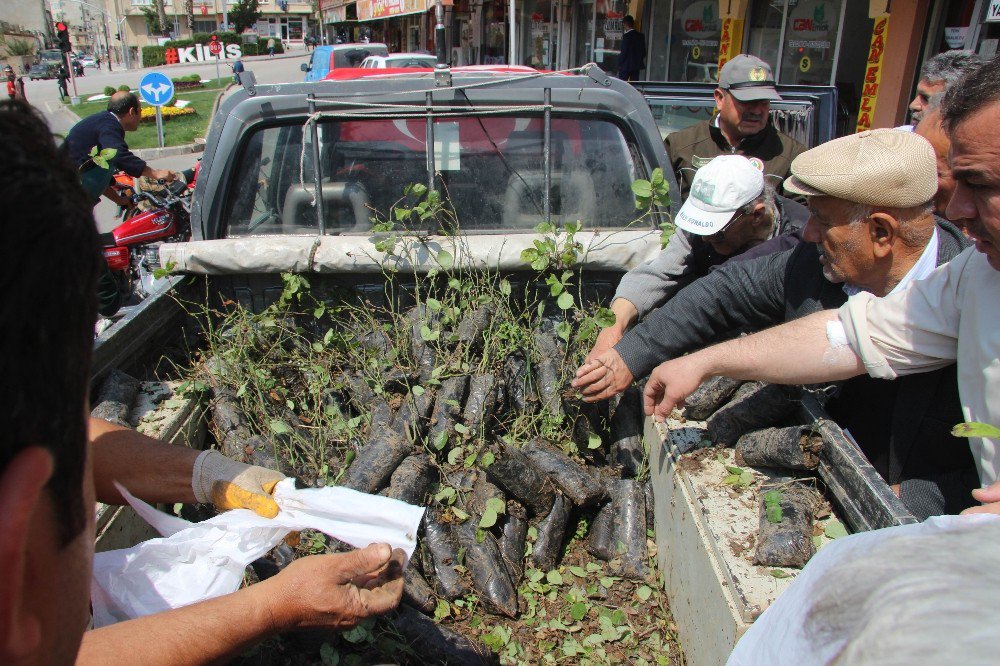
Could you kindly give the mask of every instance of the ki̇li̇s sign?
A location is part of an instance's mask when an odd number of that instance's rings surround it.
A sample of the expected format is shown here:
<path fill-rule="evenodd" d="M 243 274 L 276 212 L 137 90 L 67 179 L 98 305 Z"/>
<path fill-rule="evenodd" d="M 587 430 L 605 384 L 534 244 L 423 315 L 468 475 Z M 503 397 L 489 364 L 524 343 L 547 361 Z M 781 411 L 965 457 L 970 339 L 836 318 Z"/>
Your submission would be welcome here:
<path fill-rule="evenodd" d="M 201 62 L 213 61 L 217 58 L 222 59 L 237 59 L 242 57 L 242 51 L 240 45 L 236 44 L 226 44 L 217 56 L 211 53 L 209 45 L 197 44 L 192 47 L 178 48 L 167 48 L 167 62 L 172 63 Z M 176 60 L 169 55 L 171 51 L 175 52 Z"/>

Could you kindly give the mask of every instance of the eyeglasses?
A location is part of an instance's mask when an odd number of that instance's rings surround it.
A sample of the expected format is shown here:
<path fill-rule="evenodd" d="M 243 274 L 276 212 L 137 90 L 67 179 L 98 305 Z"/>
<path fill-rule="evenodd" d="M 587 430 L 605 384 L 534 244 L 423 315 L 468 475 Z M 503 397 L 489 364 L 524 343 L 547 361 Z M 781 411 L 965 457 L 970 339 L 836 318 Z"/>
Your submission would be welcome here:
<path fill-rule="evenodd" d="M 755 208 L 755 201 L 750 204 L 747 204 L 736 211 L 733 216 L 724 226 L 714 233 L 708 236 L 707 238 L 720 237 L 738 221 L 744 217 L 754 212 Z"/>

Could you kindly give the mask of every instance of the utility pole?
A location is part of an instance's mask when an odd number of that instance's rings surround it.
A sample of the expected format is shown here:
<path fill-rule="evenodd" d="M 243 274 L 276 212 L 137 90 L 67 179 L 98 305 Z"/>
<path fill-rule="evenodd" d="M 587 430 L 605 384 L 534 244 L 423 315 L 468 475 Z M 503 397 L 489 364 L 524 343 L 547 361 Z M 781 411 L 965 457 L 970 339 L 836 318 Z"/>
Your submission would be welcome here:
<path fill-rule="evenodd" d="M 444 11 L 442 0 L 435 0 L 435 14 L 436 18 L 435 33 L 435 40 L 437 60 L 437 65 L 443 65 L 447 64 L 447 60 L 445 40 Z"/>

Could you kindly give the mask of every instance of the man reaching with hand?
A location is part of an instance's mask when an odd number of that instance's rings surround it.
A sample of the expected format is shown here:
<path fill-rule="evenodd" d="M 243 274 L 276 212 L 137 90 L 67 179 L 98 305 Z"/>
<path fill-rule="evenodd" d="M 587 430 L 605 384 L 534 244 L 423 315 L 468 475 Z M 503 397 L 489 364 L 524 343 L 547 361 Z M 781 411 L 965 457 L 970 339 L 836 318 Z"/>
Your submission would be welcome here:
<path fill-rule="evenodd" d="M 298 559 L 272 578 L 216 599 L 88 631 L 95 500 L 122 501 L 112 482 L 116 480 L 147 501 L 189 502 L 208 499 L 222 505 L 249 506 L 260 513 L 270 509 L 267 489 L 277 480 L 275 472 L 236 463 L 220 456 L 179 449 L 86 417 L 96 305 L 95 287 L 101 256 L 91 208 L 72 163 L 58 152 L 46 124 L 25 104 L 0 102 L 0 135 L 5 136 L 10 176 L 0 184 L 0 196 L 20 217 L 7 228 L 8 240 L 21 250 L 0 268 L 0 280 L 8 292 L 0 307 L 5 324 L 0 335 L 4 437 L 0 446 L 0 558 L 5 564 L 0 579 L 0 663 L 119 663 L 123 660 L 157 664 L 196 664 L 226 661 L 257 641 L 282 632 L 306 627 L 345 628 L 394 608 L 401 598 L 403 553 L 380 543 L 346 554 L 310 556 Z M 61 268 L 55 275 L 34 258 L 43 253 Z M 48 194 L 40 202 L 33 192 L 39 183 Z M 45 281 L 45 290 L 30 288 Z"/>

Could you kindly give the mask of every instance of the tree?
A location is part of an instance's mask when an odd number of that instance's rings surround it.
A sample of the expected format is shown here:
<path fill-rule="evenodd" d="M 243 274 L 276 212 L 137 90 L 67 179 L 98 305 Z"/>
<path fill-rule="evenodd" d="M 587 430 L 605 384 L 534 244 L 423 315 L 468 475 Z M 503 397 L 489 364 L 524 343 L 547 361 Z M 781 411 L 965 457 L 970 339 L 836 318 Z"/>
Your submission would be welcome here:
<path fill-rule="evenodd" d="M 261 16 L 260 5 L 260 0 L 236 0 L 229 10 L 228 17 L 232 30 L 239 34 L 246 29 L 255 25 Z"/>
<path fill-rule="evenodd" d="M 170 32 L 169 27 L 170 25 L 167 19 L 164 0 L 153 0 L 159 22 L 161 29 L 161 33 L 165 36 L 169 35 Z"/>
<path fill-rule="evenodd" d="M 185 9 L 187 25 L 189 32 L 194 33 L 194 0 L 185 0 Z"/>
<path fill-rule="evenodd" d="M 139 10 L 143 13 L 147 29 L 148 35 L 163 35 L 164 31 L 163 24 L 161 24 L 159 16 L 155 8 L 150 6 L 141 6 Z"/>

